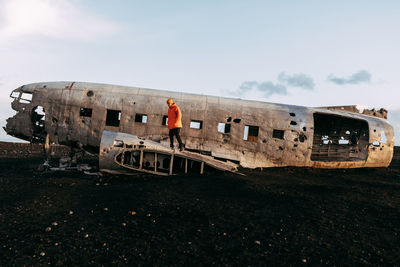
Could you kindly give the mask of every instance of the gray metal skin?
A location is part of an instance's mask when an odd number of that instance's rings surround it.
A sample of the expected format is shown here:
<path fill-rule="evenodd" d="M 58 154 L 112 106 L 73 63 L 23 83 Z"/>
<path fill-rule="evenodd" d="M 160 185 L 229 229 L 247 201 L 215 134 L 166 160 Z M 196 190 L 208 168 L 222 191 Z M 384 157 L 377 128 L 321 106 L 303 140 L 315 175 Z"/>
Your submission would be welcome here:
<path fill-rule="evenodd" d="M 49 143 L 69 144 L 73 143 L 85 147 L 99 148 L 103 131 L 105 130 L 130 134 L 156 141 L 165 146 L 169 146 L 168 127 L 162 124 L 163 116 L 167 115 L 166 99 L 172 98 L 183 112 L 181 136 L 188 149 L 206 152 L 217 158 L 226 159 L 237 162 L 244 168 L 298 166 L 328 168 L 388 167 L 393 156 L 394 142 L 393 127 L 384 119 L 360 114 L 320 108 L 312 108 L 292 105 L 278 104 L 176 92 L 111 85 L 79 82 L 46 82 L 24 85 L 14 90 L 11 95 L 18 95 L 19 91 L 33 94 L 31 103 L 20 103 L 21 94 L 12 101 L 12 108 L 17 111 L 16 115 L 8 119 L 5 129 L 8 134 L 30 141 L 35 132 L 32 123 L 32 110 L 37 106 L 42 106 L 46 113 L 44 125 Z M 313 146 L 314 121 L 313 113 L 327 114 L 368 122 L 368 155 L 365 160 L 351 161 L 311 161 Z M 119 127 L 105 125 L 107 109 L 121 111 Z M 257 141 L 253 142 L 243 138 L 245 125 L 259 126 Z M 227 123 L 231 125 L 229 134 L 217 132 L 218 123 Z M 80 107 L 91 108 L 93 112 L 91 117 L 80 117 Z M 147 114 L 147 123 L 135 122 L 135 113 Z M 202 129 L 193 129 L 189 127 L 191 120 L 202 121 Z M 284 139 L 273 138 L 273 129 L 284 131 Z M 304 136 L 303 142 L 299 141 L 299 136 Z M 383 141 L 383 134 L 387 138 Z M 292 125 L 293 120 L 297 125 Z"/>

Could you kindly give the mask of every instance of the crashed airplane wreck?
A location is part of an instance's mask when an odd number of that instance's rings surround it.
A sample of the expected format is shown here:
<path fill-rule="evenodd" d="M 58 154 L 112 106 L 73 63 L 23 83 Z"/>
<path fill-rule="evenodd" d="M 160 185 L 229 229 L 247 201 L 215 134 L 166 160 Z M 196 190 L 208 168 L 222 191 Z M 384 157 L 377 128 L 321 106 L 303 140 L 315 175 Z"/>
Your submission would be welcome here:
<path fill-rule="evenodd" d="M 208 168 L 236 172 L 238 167 L 253 168 L 293 166 L 304 167 L 333 168 L 387 167 L 392 159 L 394 147 L 394 136 L 393 127 L 386 121 L 387 111 L 383 109 L 377 110 L 365 110 L 361 113 L 356 106 L 326 107 L 315 108 L 262 102 L 140 88 L 80 82 L 44 82 L 25 85 L 13 90 L 10 96 L 13 98 L 12 107 L 17 113 L 7 120 L 5 130 L 9 135 L 35 143 L 67 145 L 87 151 L 99 153 L 99 170 L 117 173 L 151 173 L 161 175 L 170 175 L 180 173 L 202 173 Z M 167 122 L 167 108 L 165 101 L 171 97 L 180 107 L 183 114 L 181 136 L 186 144 L 185 152 L 170 149 Z"/>

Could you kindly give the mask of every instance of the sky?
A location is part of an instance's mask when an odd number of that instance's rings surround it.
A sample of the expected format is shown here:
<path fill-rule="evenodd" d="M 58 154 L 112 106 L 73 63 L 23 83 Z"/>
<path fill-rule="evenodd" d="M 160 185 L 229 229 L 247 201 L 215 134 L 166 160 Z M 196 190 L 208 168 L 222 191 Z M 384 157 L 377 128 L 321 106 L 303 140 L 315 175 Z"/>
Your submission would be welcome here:
<path fill-rule="evenodd" d="M 10 91 L 24 84 L 49 81 L 72 81 L 93 82 L 186 92 L 316 107 L 321 106 L 359 105 L 378 109 L 384 106 L 389 112 L 389 119 L 400 142 L 400 33 L 400 1 L 351 0 L 321 1 L 304 0 L 256 1 L 215 0 L 193 1 L 61 0 L 0 0 L 0 127 L 5 126 L 6 119 L 16 113 L 11 108 Z M 0 129 L 0 141 L 16 141 Z"/>

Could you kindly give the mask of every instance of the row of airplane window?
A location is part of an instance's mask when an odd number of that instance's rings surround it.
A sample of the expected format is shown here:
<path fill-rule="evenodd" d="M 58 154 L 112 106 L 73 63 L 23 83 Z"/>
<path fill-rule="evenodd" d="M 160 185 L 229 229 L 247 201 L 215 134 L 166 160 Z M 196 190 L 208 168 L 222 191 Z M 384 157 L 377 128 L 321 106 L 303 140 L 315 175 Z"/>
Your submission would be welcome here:
<path fill-rule="evenodd" d="M 244 130 L 243 136 L 243 140 L 254 142 L 258 141 L 259 130 L 258 126 L 249 125 L 245 125 Z M 110 126 L 119 127 L 121 116 L 121 110 L 111 110 L 107 109 L 106 122 L 106 126 Z M 216 130 L 220 133 L 229 134 L 231 128 L 231 124 L 223 122 L 219 122 Z M 203 128 L 203 121 L 197 120 L 191 120 L 189 128 L 193 129 L 200 130 Z M 135 116 L 135 122 L 143 123 L 147 123 L 148 119 L 147 114 L 143 114 L 137 113 Z M 80 116 L 85 117 L 92 117 L 92 109 L 80 107 Z M 273 137 L 279 139 L 284 139 L 284 130 L 277 130 L 273 129 Z M 162 121 L 162 126 L 168 126 L 168 116 L 164 114 Z M 234 123 L 238 123 L 242 120 L 238 119 L 234 119 Z M 227 121 L 231 123 L 231 118 L 228 118 Z"/>

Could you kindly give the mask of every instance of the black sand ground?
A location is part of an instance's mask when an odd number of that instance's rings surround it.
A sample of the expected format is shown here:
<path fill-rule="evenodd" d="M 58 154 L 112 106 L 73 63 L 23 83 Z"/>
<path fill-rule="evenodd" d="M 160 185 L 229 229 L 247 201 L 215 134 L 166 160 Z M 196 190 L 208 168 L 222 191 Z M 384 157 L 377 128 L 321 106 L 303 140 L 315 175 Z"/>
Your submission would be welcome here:
<path fill-rule="evenodd" d="M 0 160 L 0 266 L 81 265 L 219 265 L 237 266 L 282 265 L 337 265 L 398 266 L 400 262 L 400 169 L 315 170 L 306 168 L 282 168 L 248 172 L 246 177 L 230 174 L 216 174 L 188 176 L 161 177 L 151 176 L 130 177 L 104 176 L 102 180 L 76 172 L 50 172 L 40 173 L 34 170 L 41 161 L 37 159 L 4 159 Z"/>

